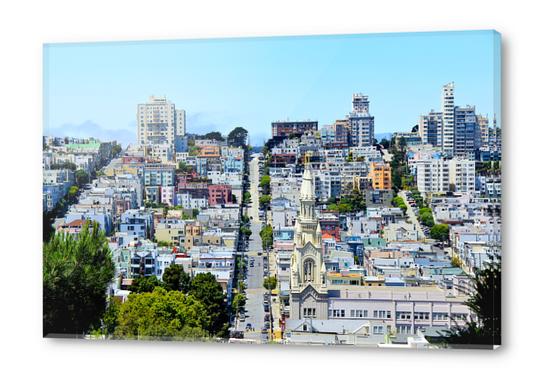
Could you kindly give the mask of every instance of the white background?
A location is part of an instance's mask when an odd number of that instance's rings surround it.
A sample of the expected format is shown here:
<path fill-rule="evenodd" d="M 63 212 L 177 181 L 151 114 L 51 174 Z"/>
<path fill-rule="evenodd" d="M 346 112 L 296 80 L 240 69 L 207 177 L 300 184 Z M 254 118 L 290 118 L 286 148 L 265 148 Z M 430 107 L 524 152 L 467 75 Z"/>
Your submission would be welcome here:
<path fill-rule="evenodd" d="M 185 376 L 222 378 L 283 377 L 307 378 L 311 375 L 351 377 L 461 377 L 534 376 L 540 361 L 540 325 L 539 256 L 542 250 L 534 241 L 539 240 L 540 197 L 537 192 L 539 183 L 541 74 L 540 9 L 536 9 L 535 2 L 503 1 L 325 1 L 177 1 L 51 1 L 32 2 L 11 0 L 0 7 L 0 103 L 1 183 L 0 187 L 1 253 L 0 370 L 2 377 L 68 377 L 87 378 L 121 376 L 140 377 Z M 496 351 L 433 351 L 429 352 L 285 347 L 281 346 L 219 346 L 160 343 L 62 341 L 41 339 L 41 138 L 42 132 L 41 45 L 45 42 L 122 40 L 174 38 L 452 30 L 462 29 L 496 29 L 503 34 L 503 121 L 505 144 L 505 240 L 504 347 Z"/>

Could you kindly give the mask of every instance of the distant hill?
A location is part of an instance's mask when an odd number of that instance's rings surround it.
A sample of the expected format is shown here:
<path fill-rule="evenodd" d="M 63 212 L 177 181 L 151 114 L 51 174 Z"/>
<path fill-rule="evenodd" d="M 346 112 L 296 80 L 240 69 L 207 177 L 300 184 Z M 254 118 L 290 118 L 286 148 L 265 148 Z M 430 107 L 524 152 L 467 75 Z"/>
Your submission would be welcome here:
<path fill-rule="evenodd" d="M 261 152 L 263 148 L 263 146 L 253 146 L 253 148 L 252 152 L 255 153 L 261 153 Z"/>
<path fill-rule="evenodd" d="M 385 138 L 389 140 L 391 139 L 393 133 L 375 133 L 375 140 L 376 138 L 379 142 L 384 138 Z"/>

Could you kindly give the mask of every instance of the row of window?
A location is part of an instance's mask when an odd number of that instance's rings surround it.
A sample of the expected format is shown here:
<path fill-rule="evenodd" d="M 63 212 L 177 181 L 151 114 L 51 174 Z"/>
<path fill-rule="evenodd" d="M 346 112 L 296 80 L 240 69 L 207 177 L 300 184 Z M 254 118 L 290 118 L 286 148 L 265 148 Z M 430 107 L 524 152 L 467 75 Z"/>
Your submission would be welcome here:
<path fill-rule="evenodd" d="M 312 318 L 316 317 L 316 308 L 303 308 L 303 316 L 306 318 Z"/>
<path fill-rule="evenodd" d="M 396 312 L 396 320 L 430 320 L 431 316 L 430 312 Z M 372 319 L 391 319 L 391 311 L 381 310 L 373 310 L 372 315 Z M 351 318 L 369 318 L 369 311 L 360 309 L 351 309 L 349 316 Z M 344 309 L 329 309 L 329 317 L 340 318 L 345 318 L 347 313 Z M 433 312 L 432 316 L 435 321 L 446 321 L 449 317 L 448 313 L 440 312 Z M 467 320 L 467 314 L 461 313 L 451 313 L 451 320 Z"/>

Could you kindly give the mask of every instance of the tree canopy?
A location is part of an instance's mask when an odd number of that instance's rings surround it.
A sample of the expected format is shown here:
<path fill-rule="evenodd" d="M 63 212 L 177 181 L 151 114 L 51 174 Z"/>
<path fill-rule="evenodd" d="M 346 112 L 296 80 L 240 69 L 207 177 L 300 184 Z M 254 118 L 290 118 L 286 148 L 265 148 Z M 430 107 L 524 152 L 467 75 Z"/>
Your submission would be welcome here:
<path fill-rule="evenodd" d="M 76 239 L 71 234 L 58 233 L 53 236 L 50 241 L 44 244 L 43 253 L 43 328 L 44 335 L 55 334 L 84 334 L 93 327 L 97 327 L 106 307 L 106 290 L 114 275 L 114 266 L 106 237 L 96 223 L 86 223 Z"/>
<path fill-rule="evenodd" d="M 474 292 L 466 303 L 472 312 L 476 314 L 476 319 L 470 320 L 465 327 L 454 326 L 450 332 L 445 334 L 445 342 L 449 344 L 494 345 L 501 345 L 501 260 L 500 255 L 492 258 L 489 262 L 484 263 L 483 268 L 475 270 L 474 285 Z"/>
<path fill-rule="evenodd" d="M 269 277 L 264 278 L 264 282 L 263 283 L 264 288 L 268 290 L 274 290 L 277 286 L 277 278 L 273 276 Z"/>
<path fill-rule="evenodd" d="M 189 274 L 185 272 L 182 265 L 172 264 L 163 271 L 162 280 L 166 289 L 171 290 L 175 290 L 183 292 L 188 292 L 190 288 L 190 283 L 191 279 Z"/>
<path fill-rule="evenodd" d="M 153 276 L 144 276 L 138 277 L 133 280 L 132 284 L 129 289 L 133 292 L 136 293 L 153 292 L 156 287 L 160 287 L 163 285 L 156 276 L 152 275 Z"/>
<path fill-rule="evenodd" d="M 212 334 L 216 334 L 220 336 L 227 334 L 227 323 L 228 319 L 226 311 L 225 295 L 224 294 L 222 288 L 213 274 L 208 272 L 206 273 L 199 273 L 191 280 L 189 294 L 204 304 L 211 319 L 211 323 L 209 329 Z"/>
<path fill-rule="evenodd" d="M 449 239 L 449 226 L 446 224 L 435 224 L 430 230 L 430 234 L 431 238 L 441 241 L 445 241 Z"/>
<path fill-rule="evenodd" d="M 116 338 L 171 339 L 199 339 L 207 336 L 212 321 L 203 303 L 191 295 L 187 295 L 179 291 L 167 291 L 163 288 L 157 287 L 151 292 L 130 294 L 127 301 L 121 305 L 118 314 L 118 322 L 114 334 Z"/>
<path fill-rule="evenodd" d="M 229 145 L 237 147 L 244 147 L 247 145 L 248 131 L 245 129 L 241 127 L 236 127 L 228 134 L 227 141 Z"/>
<path fill-rule="evenodd" d="M 273 230 L 271 225 L 264 225 L 261 230 L 260 233 L 262 244 L 263 249 L 266 250 L 272 248 L 273 244 Z"/>
<path fill-rule="evenodd" d="M 75 178 L 77 186 L 81 187 L 84 185 L 89 183 L 90 179 L 89 175 L 86 171 L 82 170 L 78 170 L 76 171 L 75 172 Z"/>

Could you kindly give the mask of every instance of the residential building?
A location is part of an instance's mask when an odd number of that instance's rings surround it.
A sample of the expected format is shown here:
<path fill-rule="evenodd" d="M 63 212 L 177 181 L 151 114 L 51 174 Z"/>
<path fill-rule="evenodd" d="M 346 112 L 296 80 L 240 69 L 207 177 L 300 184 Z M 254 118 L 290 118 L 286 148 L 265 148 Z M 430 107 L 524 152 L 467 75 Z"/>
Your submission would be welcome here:
<path fill-rule="evenodd" d="M 454 98 L 454 83 L 452 82 L 443 86 L 441 102 L 442 120 L 442 149 L 445 154 L 452 156 L 454 152 L 454 135 L 455 137 L 454 128 L 455 125 L 454 120 L 455 109 Z"/>
<path fill-rule="evenodd" d="M 272 137 L 287 137 L 291 135 L 300 135 L 308 131 L 314 131 L 318 130 L 318 121 L 279 121 L 272 122 Z"/>
<path fill-rule="evenodd" d="M 151 96 L 148 102 L 143 104 L 139 104 L 137 108 L 137 141 L 138 145 L 159 145 L 168 144 L 173 150 L 175 147 L 175 141 L 177 137 L 181 137 L 185 135 L 185 111 L 181 109 L 176 109 L 175 105 L 164 97 Z"/>
<path fill-rule="evenodd" d="M 437 147 L 442 147 L 442 126 L 443 116 L 442 112 L 437 112 L 432 110 L 426 115 L 422 115 L 420 116 L 418 132 L 422 140 L 422 144 L 428 144 Z"/>
<path fill-rule="evenodd" d="M 388 190 L 392 189 L 391 171 L 391 167 L 388 163 L 378 162 L 371 162 L 369 166 L 369 172 L 368 176 L 371 180 L 372 186 L 373 189 L 382 190 Z"/>
<path fill-rule="evenodd" d="M 474 159 L 476 151 L 480 146 L 480 130 L 475 112 L 475 107 L 467 106 L 465 107 L 455 107 L 454 112 L 454 156 L 470 159 Z"/>
<path fill-rule="evenodd" d="M 215 185 L 208 185 L 209 196 L 208 201 L 209 206 L 212 206 L 232 203 L 232 189 L 230 185 L 222 184 Z"/>
<path fill-rule="evenodd" d="M 352 97 L 352 111 L 347 117 L 351 135 L 351 146 L 370 146 L 373 144 L 374 136 L 374 117 L 369 114 L 369 103 L 368 96 L 357 93 L 356 92 Z"/>
<path fill-rule="evenodd" d="M 125 232 L 129 234 L 137 235 L 138 237 L 143 238 L 152 239 L 154 232 L 154 224 L 153 217 L 151 212 L 147 210 L 133 209 L 128 210 L 121 215 L 119 227 L 119 232 Z"/>
<path fill-rule="evenodd" d="M 416 181 L 418 190 L 423 194 L 430 193 L 449 192 L 447 191 L 458 192 L 475 192 L 475 163 L 473 160 L 459 159 L 447 159 L 439 158 L 435 159 L 420 160 L 416 164 Z"/>

